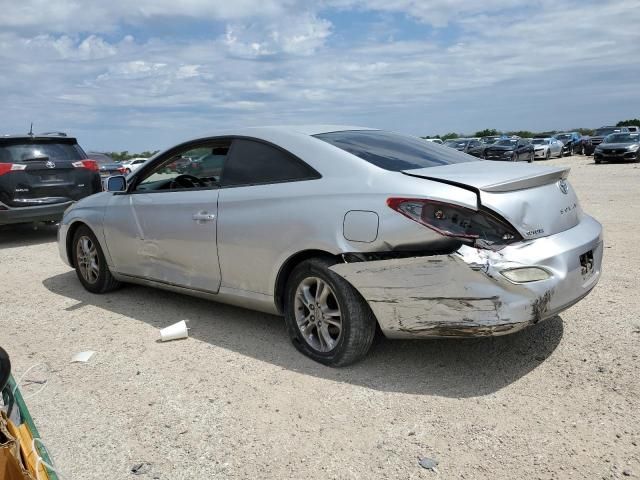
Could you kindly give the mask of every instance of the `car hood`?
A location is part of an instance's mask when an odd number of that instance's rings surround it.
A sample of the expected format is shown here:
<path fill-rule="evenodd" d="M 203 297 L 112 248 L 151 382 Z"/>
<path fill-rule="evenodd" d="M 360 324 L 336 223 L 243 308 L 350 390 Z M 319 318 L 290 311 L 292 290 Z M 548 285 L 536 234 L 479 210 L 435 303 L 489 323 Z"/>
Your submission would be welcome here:
<path fill-rule="evenodd" d="M 638 145 L 638 143 L 634 142 L 626 142 L 624 143 L 604 143 L 599 146 L 603 148 L 604 149 L 618 149 L 627 148 L 633 145 Z"/>
<path fill-rule="evenodd" d="M 492 210 L 508 220 L 522 235 L 526 239 L 530 239 L 547 236 L 567 230 L 578 224 L 582 214 L 576 194 L 566 181 L 569 171 L 569 167 L 553 167 L 515 163 L 508 163 L 485 161 L 476 161 L 421 169 L 403 170 L 404 174 L 436 181 L 471 190 L 477 192 L 479 204 Z"/>
<path fill-rule="evenodd" d="M 501 151 L 510 151 L 515 150 L 515 146 L 497 145 L 491 145 L 485 148 L 488 150 Z"/>
<path fill-rule="evenodd" d="M 548 144 L 533 144 L 531 145 L 535 148 L 533 149 L 543 149 L 548 148 L 551 146 Z"/>

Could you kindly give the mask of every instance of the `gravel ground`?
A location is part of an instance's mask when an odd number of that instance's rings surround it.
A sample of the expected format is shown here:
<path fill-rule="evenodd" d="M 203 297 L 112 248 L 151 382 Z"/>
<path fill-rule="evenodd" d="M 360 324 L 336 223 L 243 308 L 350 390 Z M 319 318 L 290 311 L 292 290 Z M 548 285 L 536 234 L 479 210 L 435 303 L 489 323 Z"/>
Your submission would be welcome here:
<path fill-rule="evenodd" d="M 586 210 L 605 225 L 604 275 L 593 293 L 560 316 L 513 335 L 491 339 L 402 342 L 380 341 L 366 360 L 348 369 L 327 369 L 303 357 L 290 345 L 281 318 L 134 285 L 101 297 L 84 292 L 73 272 L 58 259 L 54 230 L 0 229 L 0 343 L 10 352 L 17 377 L 34 363 L 45 362 L 52 373 L 36 368 L 28 378 L 51 380 L 44 391 L 27 402 L 57 465 L 72 479 L 132 479 L 131 466 L 145 462 L 138 478 L 180 479 L 243 478 L 542 478 L 604 478 L 640 477 L 640 383 L 638 373 L 640 349 L 639 240 L 640 236 L 640 166 L 632 164 L 594 165 L 592 158 L 574 157 L 548 161 L 554 165 L 572 165 L 571 179 Z M 183 319 L 190 321 L 190 339 L 158 344 L 158 329 Z M 88 349 L 97 352 L 88 364 L 70 364 L 72 354 Z M 417 457 L 437 458 L 439 474 L 420 468 Z"/>

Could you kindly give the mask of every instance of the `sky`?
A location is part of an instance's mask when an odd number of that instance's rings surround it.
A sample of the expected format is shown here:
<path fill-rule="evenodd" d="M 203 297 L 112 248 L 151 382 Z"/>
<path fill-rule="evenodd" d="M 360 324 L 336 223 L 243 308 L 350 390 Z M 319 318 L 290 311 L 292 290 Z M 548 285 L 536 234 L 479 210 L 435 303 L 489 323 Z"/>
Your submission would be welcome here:
<path fill-rule="evenodd" d="M 640 6 L 637 0 L 318 0 L 312 1 L 290 0 L 0 0 L 0 133 L 26 133 L 32 120 L 36 131 L 65 131 L 75 136 L 86 150 L 135 152 L 162 149 L 184 140 L 239 126 L 322 123 L 376 127 L 418 136 L 457 132 L 470 133 L 485 128 L 535 131 L 599 126 L 640 116 Z"/>

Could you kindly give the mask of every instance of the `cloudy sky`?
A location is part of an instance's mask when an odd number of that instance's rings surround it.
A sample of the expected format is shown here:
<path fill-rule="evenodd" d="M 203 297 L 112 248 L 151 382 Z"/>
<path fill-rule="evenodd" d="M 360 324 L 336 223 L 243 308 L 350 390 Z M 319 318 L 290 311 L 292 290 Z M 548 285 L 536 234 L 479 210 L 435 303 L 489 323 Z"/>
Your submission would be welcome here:
<path fill-rule="evenodd" d="M 0 0 L 0 133 L 25 133 L 31 120 L 37 130 L 64 130 L 75 134 L 86 149 L 135 151 L 163 148 L 184 139 L 233 126 L 322 122 L 371 126 L 419 135 L 470 132 L 483 128 L 538 130 L 597 126 L 640 115 L 640 6 L 637 0 L 598 1 L 580 0 L 223 0 Z"/>

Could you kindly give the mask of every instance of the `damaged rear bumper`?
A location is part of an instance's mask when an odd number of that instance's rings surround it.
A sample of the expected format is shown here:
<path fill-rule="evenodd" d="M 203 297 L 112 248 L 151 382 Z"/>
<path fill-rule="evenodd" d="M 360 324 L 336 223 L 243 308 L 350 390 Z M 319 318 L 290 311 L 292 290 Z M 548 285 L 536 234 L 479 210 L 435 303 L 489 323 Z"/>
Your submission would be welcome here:
<path fill-rule="evenodd" d="M 585 215 L 577 226 L 561 233 L 509 246 L 497 252 L 464 246 L 453 254 L 375 261 L 337 264 L 331 268 L 354 286 L 367 301 L 377 318 L 383 333 L 389 338 L 448 337 L 497 335 L 514 332 L 539 321 L 551 317 L 568 308 L 587 295 L 598 282 L 601 272 L 603 245 L 601 225 L 594 219 Z M 500 273 L 505 270 L 530 266 L 542 268 L 551 275 L 548 279 L 526 283 L 513 283 Z"/>

